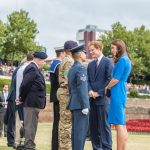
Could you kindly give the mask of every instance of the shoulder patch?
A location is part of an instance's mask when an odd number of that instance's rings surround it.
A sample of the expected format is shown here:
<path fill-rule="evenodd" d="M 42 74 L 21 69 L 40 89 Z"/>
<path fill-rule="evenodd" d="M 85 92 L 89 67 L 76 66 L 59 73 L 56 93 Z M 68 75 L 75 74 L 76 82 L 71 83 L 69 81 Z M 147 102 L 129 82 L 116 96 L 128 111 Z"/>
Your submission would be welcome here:
<path fill-rule="evenodd" d="M 87 79 L 87 78 L 83 73 L 80 77 L 81 82 L 82 81 L 86 81 Z"/>

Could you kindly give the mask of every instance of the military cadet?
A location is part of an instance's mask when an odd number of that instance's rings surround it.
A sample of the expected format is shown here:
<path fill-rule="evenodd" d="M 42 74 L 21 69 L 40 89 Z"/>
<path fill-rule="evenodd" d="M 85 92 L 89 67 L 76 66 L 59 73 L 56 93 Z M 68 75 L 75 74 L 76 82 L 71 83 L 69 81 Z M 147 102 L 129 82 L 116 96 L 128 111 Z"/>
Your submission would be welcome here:
<path fill-rule="evenodd" d="M 69 99 L 68 107 L 70 110 L 72 114 L 72 150 L 83 150 L 86 138 L 86 136 L 88 128 L 89 108 L 88 86 L 87 79 L 87 74 L 86 70 L 83 65 L 83 61 L 84 63 L 86 60 L 86 56 L 84 48 L 84 45 L 82 45 L 76 47 L 71 50 L 72 54 L 73 57 L 75 61 L 68 74 L 68 84 L 70 96 L 70 101 Z"/>
<path fill-rule="evenodd" d="M 71 148 L 71 115 L 70 111 L 66 109 L 68 102 L 69 98 L 68 83 L 67 77 L 69 69 L 70 69 L 73 64 L 74 61 L 73 60 L 72 55 L 70 51 L 73 48 L 77 46 L 77 42 L 73 41 L 67 41 L 64 43 L 64 47 L 66 55 L 62 61 L 60 65 L 59 72 L 59 83 L 60 87 L 57 92 L 57 97 L 59 101 L 60 107 L 60 113 L 59 130 L 59 150 L 70 150 Z"/>
<path fill-rule="evenodd" d="M 51 150 L 58 150 L 58 132 L 59 118 L 60 114 L 59 116 L 59 102 L 57 98 L 57 95 L 56 94 L 59 87 L 58 75 L 59 69 L 59 68 L 61 61 L 64 57 L 65 56 L 64 47 L 57 47 L 55 48 L 56 56 L 56 57 L 52 62 L 50 66 L 50 71 L 49 69 L 50 77 L 51 86 L 50 97 L 50 102 L 54 103 L 53 104 L 53 117 L 54 119 L 53 124 L 52 137 L 51 146 Z"/>

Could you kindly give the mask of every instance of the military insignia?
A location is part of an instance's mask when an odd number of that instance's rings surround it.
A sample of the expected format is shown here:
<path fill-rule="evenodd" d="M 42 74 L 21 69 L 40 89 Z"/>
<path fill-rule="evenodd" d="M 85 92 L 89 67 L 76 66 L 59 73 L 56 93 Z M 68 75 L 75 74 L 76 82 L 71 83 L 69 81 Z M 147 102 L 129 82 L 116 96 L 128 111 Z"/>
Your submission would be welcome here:
<path fill-rule="evenodd" d="M 80 78 L 81 81 L 86 81 L 86 76 L 83 74 Z"/>

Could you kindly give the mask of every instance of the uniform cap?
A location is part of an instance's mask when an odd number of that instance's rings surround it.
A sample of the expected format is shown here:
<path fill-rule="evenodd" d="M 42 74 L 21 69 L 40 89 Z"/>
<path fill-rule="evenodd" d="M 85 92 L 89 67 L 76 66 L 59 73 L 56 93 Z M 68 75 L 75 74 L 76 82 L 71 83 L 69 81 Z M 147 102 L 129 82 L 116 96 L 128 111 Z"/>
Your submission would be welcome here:
<path fill-rule="evenodd" d="M 60 47 L 56 47 L 54 48 L 56 53 L 61 52 L 62 52 L 64 51 L 64 47 L 62 46 Z"/>
<path fill-rule="evenodd" d="M 78 46 L 77 42 L 73 41 L 69 40 L 71 41 L 66 41 L 64 44 L 64 49 L 71 49 L 77 46 Z"/>
<path fill-rule="evenodd" d="M 85 53 L 86 53 L 85 46 L 86 45 L 81 45 L 76 47 L 75 47 L 71 49 L 71 52 L 74 53 L 81 52 L 81 51 Z"/>

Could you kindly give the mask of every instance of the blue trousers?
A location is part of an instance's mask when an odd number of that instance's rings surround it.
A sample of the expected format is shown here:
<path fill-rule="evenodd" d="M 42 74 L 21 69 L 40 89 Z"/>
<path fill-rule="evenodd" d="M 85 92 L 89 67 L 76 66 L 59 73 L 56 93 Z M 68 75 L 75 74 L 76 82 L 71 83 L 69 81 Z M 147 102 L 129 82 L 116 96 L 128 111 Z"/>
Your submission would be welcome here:
<path fill-rule="evenodd" d="M 88 127 L 89 117 L 88 113 L 87 115 L 85 115 L 80 111 L 82 110 L 73 110 L 72 113 L 72 150 L 83 150 L 84 148 L 86 138 Z"/>

